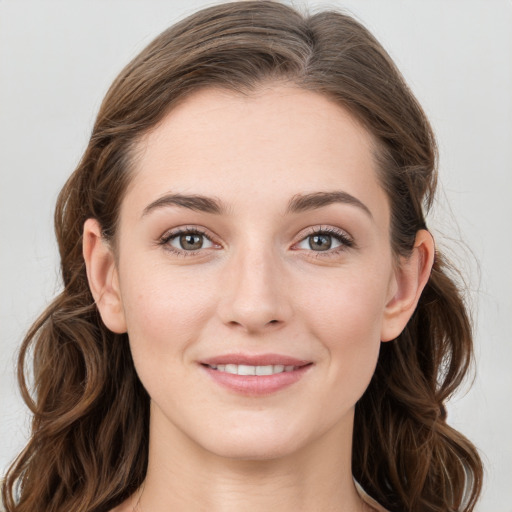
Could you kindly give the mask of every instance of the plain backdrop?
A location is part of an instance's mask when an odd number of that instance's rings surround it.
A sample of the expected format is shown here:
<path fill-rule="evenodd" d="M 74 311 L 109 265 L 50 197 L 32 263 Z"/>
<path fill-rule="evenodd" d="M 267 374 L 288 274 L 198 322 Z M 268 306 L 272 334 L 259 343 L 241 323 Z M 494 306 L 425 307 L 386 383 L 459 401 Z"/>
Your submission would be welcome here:
<path fill-rule="evenodd" d="M 512 293 L 512 2 L 503 0 L 372 0 L 334 1 L 328 2 L 291 2 L 297 6 L 342 8 L 352 13 L 372 30 L 396 61 L 429 116 L 439 140 L 441 184 L 439 199 L 428 222 L 440 247 L 448 251 L 467 276 L 475 314 L 477 369 L 474 385 L 449 402 L 449 421 L 478 445 L 486 464 L 485 491 L 477 511 L 512 512 Z M 58 191 L 76 165 L 84 149 L 101 99 L 115 76 L 130 59 L 166 27 L 208 2 L 197 0 L 60 0 L 0 0 L 0 423 L 0 469 L 2 473 L 26 440 L 30 419 L 16 389 L 14 369 L 17 347 L 30 324 L 59 289 L 58 262 L 52 224 L 53 209 Z"/>

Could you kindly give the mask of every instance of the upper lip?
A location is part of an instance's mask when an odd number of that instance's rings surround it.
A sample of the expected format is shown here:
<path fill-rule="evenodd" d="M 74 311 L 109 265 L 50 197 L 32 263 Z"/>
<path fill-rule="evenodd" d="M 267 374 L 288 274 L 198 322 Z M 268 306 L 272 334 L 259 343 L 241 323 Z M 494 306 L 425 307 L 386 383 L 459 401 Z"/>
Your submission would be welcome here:
<path fill-rule="evenodd" d="M 214 366 L 225 364 L 230 364 L 254 366 L 260 366 L 279 365 L 300 367 L 311 363 L 311 361 L 298 359 L 294 357 L 278 354 L 225 354 L 201 360 L 200 363 L 205 365 Z"/>

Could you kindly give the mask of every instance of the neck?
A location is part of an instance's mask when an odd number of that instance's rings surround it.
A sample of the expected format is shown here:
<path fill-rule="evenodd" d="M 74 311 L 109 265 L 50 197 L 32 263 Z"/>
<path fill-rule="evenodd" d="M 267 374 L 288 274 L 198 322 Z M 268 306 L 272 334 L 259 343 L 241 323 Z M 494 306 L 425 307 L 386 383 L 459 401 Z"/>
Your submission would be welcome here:
<path fill-rule="evenodd" d="M 153 407 L 151 419 L 148 471 L 143 490 L 131 500 L 131 509 L 138 502 L 137 512 L 168 512 L 176 510 L 205 510 L 216 512 L 275 510 L 285 511 L 324 511 L 353 512 L 362 510 L 361 501 L 354 486 L 351 471 L 351 447 L 353 414 L 347 421 L 295 451 L 275 458 L 247 459 L 238 459 L 223 457 L 205 450 L 180 431 L 171 425 Z"/>

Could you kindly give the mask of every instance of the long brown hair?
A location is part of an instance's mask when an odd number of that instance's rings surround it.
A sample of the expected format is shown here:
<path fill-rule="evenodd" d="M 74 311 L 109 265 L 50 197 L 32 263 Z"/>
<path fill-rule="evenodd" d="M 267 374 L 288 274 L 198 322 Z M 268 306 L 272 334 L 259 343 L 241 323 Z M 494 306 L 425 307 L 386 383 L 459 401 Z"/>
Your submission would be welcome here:
<path fill-rule="evenodd" d="M 253 90 L 264 82 L 281 81 L 331 97 L 346 108 L 372 133 L 378 145 L 375 157 L 379 165 L 379 177 L 391 203 L 391 243 L 396 255 L 409 255 L 418 229 L 425 228 L 425 212 L 430 206 L 436 186 L 437 151 L 433 132 L 422 110 L 384 49 L 364 27 L 347 15 L 335 11 L 306 15 L 272 0 L 228 3 L 202 10 L 163 32 L 121 72 L 104 99 L 83 159 L 58 196 L 55 220 L 64 289 L 29 330 L 20 351 L 18 373 L 22 393 L 33 414 L 31 439 L 8 471 L 1 493 L 8 512 L 104 512 L 125 500 L 144 481 L 148 455 L 149 398 L 136 375 L 126 335 L 113 334 L 103 325 L 89 290 L 82 253 L 82 229 L 86 218 L 97 218 L 107 239 L 115 237 L 119 209 L 129 178 L 137 141 L 183 98 L 200 88 L 215 86 L 241 92 Z M 398 339 L 382 345 L 375 375 L 356 407 L 353 447 L 353 474 L 367 492 L 392 511 L 472 511 L 482 486 L 482 466 L 476 449 L 465 437 L 447 425 L 444 402 L 462 382 L 472 360 L 472 329 L 461 292 L 441 254 L 437 253 L 432 274 L 412 319 Z M 29 392 L 25 368 L 28 356 L 33 358 L 33 395 Z"/>

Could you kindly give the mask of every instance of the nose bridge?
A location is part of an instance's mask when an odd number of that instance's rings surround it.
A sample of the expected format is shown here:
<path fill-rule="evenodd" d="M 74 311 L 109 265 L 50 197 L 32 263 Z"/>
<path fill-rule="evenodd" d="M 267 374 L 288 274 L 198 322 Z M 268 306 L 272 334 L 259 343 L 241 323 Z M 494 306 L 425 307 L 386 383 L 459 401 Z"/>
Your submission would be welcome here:
<path fill-rule="evenodd" d="M 254 241 L 236 249 L 226 270 L 224 278 L 225 291 L 220 293 L 224 296 L 221 306 L 221 315 L 224 323 L 241 327 L 248 331 L 257 331 L 271 325 L 283 324 L 289 317 L 291 313 L 291 308 L 286 296 L 285 279 L 278 251 L 267 240 L 265 244 Z"/>

